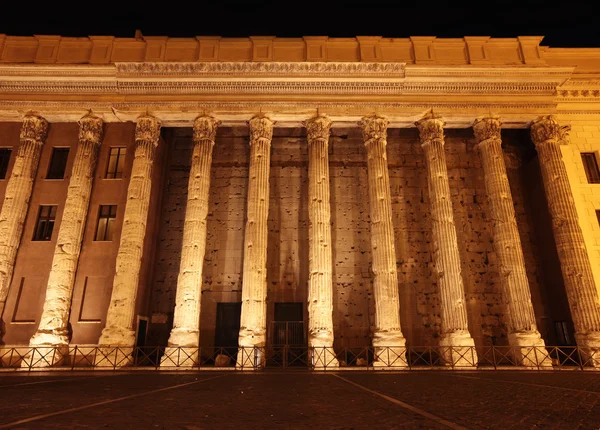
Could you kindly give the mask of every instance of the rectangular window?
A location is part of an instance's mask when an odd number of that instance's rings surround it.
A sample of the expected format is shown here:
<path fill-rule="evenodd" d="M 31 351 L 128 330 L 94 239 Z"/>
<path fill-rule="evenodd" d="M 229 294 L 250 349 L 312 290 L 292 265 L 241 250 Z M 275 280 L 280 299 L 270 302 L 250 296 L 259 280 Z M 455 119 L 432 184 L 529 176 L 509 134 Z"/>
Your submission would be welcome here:
<path fill-rule="evenodd" d="M 110 153 L 105 178 L 110 179 L 115 179 L 122 178 L 123 174 L 126 151 L 126 147 L 110 147 Z"/>
<path fill-rule="evenodd" d="M 600 210 L 596 210 L 596 214 L 598 222 L 599 226 L 600 224 Z"/>
<path fill-rule="evenodd" d="M 39 209 L 33 240 L 36 241 L 50 241 L 52 236 L 53 228 L 54 228 L 57 206 L 45 206 L 41 205 Z"/>
<path fill-rule="evenodd" d="M 64 178 L 67 161 L 69 152 L 69 148 L 53 148 L 50 162 L 47 174 L 46 179 L 62 179 Z"/>
<path fill-rule="evenodd" d="M 581 155 L 585 170 L 588 182 L 592 184 L 596 184 L 600 183 L 600 172 L 597 160 L 596 154 L 592 152 L 588 153 L 581 153 Z"/>
<path fill-rule="evenodd" d="M 5 179 L 6 177 L 8 166 L 10 159 L 12 151 L 12 149 L 6 148 L 0 148 L 0 179 Z"/>
<path fill-rule="evenodd" d="M 117 205 L 100 205 L 98 220 L 94 241 L 112 241 L 114 229 L 114 225 L 116 218 Z"/>

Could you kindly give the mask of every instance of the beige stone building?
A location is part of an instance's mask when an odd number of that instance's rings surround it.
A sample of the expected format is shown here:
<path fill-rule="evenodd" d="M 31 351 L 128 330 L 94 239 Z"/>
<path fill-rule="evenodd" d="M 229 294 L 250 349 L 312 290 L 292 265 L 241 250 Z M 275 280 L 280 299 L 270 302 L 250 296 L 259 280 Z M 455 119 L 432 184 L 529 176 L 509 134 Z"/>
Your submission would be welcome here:
<path fill-rule="evenodd" d="M 438 39 L 430 36 L 393 39 L 379 37 L 282 39 L 273 37 L 224 38 L 0 36 L 0 350 L 15 346 L 161 346 L 189 351 L 188 365 L 213 348 L 264 347 L 267 354 L 275 346 L 327 348 L 312 365 L 336 365 L 343 349 L 374 347 L 373 366 L 389 364 L 379 353 L 403 355 L 407 348 L 452 347 L 441 354 L 444 360 L 459 361 L 466 350 L 482 356 L 487 346 L 512 346 L 519 362 L 528 365 L 527 347 L 576 345 L 600 367 L 600 49 L 554 48 L 540 45 L 543 37 Z M 238 365 L 254 359 L 239 351 Z"/>

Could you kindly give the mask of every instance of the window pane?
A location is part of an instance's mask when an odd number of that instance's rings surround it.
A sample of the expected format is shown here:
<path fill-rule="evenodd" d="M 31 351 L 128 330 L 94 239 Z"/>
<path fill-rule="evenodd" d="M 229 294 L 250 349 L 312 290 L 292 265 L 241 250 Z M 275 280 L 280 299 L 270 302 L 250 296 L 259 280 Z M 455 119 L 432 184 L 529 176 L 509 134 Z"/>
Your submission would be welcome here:
<path fill-rule="evenodd" d="M 600 172 L 597 161 L 596 154 L 594 153 L 581 153 L 581 155 L 588 182 L 589 183 L 600 183 Z"/>
<path fill-rule="evenodd" d="M 48 171 L 46 178 L 49 179 L 63 179 L 64 177 L 67 161 L 69 152 L 69 148 L 53 148 L 52 154 Z"/>
<path fill-rule="evenodd" d="M 37 241 L 47 241 L 51 240 L 55 219 L 57 208 L 56 206 L 40 206 L 34 232 L 34 236 L 32 240 Z"/>
<path fill-rule="evenodd" d="M 8 165 L 9 164 L 10 158 L 12 151 L 11 149 L 4 148 L 0 148 L 0 179 L 5 179 L 6 177 Z"/>
<path fill-rule="evenodd" d="M 121 178 L 123 170 L 126 148 L 122 147 L 116 147 L 110 149 L 109 160 L 106 173 L 106 178 L 110 179 L 114 179 Z"/>
<path fill-rule="evenodd" d="M 103 241 L 105 240 L 106 228 L 107 224 L 107 220 L 108 219 L 100 217 L 98 221 L 98 226 L 97 228 L 95 240 L 98 241 Z"/>
<path fill-rule="evenodd" d="M 116 216 L 116 205 L 100 205 L 98 214 L 98 219 L 96 231 L 94 239 L 96 241 L 111 241 L 113 237 L 114 223 Z"/>

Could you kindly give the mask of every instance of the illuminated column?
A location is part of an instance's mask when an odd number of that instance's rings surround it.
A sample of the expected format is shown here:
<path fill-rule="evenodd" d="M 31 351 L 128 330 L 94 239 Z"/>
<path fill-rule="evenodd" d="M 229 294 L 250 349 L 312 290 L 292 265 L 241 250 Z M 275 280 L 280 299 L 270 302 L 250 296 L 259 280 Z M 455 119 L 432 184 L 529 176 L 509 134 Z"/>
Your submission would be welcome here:
<path fill-rule="evenodd" d="M 143 116 L 138 118 L 135 133 L 135 152 L 130 181 L 127 193 L 127 200 L 116 263 L 116 268 L 110 302 L 107 314 L 106 325 L 101 334 L 99 345 L 107 345 L 131 347 L 135 345 L 134 315 L 146 228 L 152 181 L 152 173 L 155 151 L 159 141 L 161 124 L 159 120 L 150 116 Z"/>
<path fill-rule="evenodd" d="M 308 193 L 309 227 L 309 259 L 308 304 L 309 332 L 308 347 L 315 347 L 311 361 L 314 368 L 335 367 L 339 365 L 332 350 L 334 338 L 333 325 L 332 249 L 328 149 L 331 120 L 324 116 L 318 116 L 306 122 L 309 157 L 308 171 L 309 187 Z"/>
<path fill-rule="evenodd" d="M 240 349 L 238 353 L 237 366 L 246 369 L 250 369 L 254 366 L 264 366 L 262 351 L 266 342 L 267 285 L 266 278 L 267 240 L 268 232 L 267 225 L 269 202 L 270 149 L 274 123 L 269 118 L 262 116 L 256 116 L 249 121 L 250 135 L 250 156 L 247 209 L 247 218 L 245 230 L 242 290 L 242 305 L 240 322 L 239 345 Z M 257 347 L 254 351 L 251 347 Z"/>
<path fill-rule="evenodd" d="M 600 302 L 593 277 L 591 265 L 586 248 L 565 166 L 563 162 L 560 146 L 567 139 L 568 126 L 562 127 L 553 116 L 544 116 L 537 119 L 531 126 L 531 136 L 538 153 L 541 172 L 551 217 L 554 235 L 568 300 L 574 325 L 577 344 L 581 347 L 594 366 L 600 367 Z"/>
<path fill-rule="evenodd" d="M 188 187 L 187 203 L 185 216 L 181 259 L 177 287 L 173 326 L 168 343 L 169 347 L 165 353 L 161 365 L 166 366 L 177 364 L 183 366 L 193 366 L 197 361 L 198 354 L 201 299 L 202 273 L 206 246 L 207 224 L 212 153 L 219 121 L 209 116 L 203 116 L 196 119 L 194 123 L 194 145 Z M 182 347 L 191 348 L 177 355 L 178 351 L 172 347 Z"/>
<path fill-rule="evenodd" d="M 48 127 L 47 121 L 41 117 L 29 114 L 24 118 L 20 134 L 20 144 L 11 175 L 8 181 L 5 195 L 0 214 L 0 317 L 2 316 L 12 277 L 17 252 L 21 238 L 25 219 L 42 148 L 47 135 Z"/>
<path fill-rule="evenodd" d="M 432 222 L 433 250 L 433 261 L 440 292 L 441 322 L 441 330 L 440 345 L 444 359 L 448 364 L 453 363 L 457 366 L 469 366 L 478 364 L 474 348 L 474 341 L 469 332 L 465 300 L 465 295 L 461 271 L 461 265 L 451 199 L 444 147 L 444 123 L 441 118 L 430 113 L 416 123 L 420 133 L 420 137 L 426 161 L 430 206 L 430 215 Z"/>
<path fill-rule="evenodd" d="M 69 343 L 68 323 L 75 277 L 88 210 L 98 153 L 101 144 L 103 123 L 101 119 L 90 114 L 83 117 L 79 123 L 79 144 L 73 166 L 62 218 L 59 229 L 51 270 L 49 276 L 43 310 L 39 326 L 30 341 L 30 346 L 63 346 Z"/>
<path fill-rule="evenodd" d="M 404 355 L 406 342 L 401 331 L 399 294 L 392 218 L 390 189 L 386 150 L 387 142 L 387 131 L 388 119 L 374 115 L 362 119 L 359 123 L 362 129 L 364 142 L 367 152 L 367 162 L 371 228 L 372 262 L 375 308 L 375 331 L 373 339 L 373 345 L 375 349 L 375 366 L 402 366 L 406 364 Z"/>
<path fill-rule="evenodd" d="M 473 126 L 484 174 L 485 185 L 490 207 L 493 229 L 494 249 L 499 263 L 501 288 L 506 311 L 509 344 L 515 348 L 515 359 L 520 364 L 528 366 L 538 366 L 537 354 L 529 347 L 544 347 L 545 345 L 537 329 L 531 296 L 509 182 L 504 161 L 501 138 L 501 121 L 496 118 L 485 118 L 476 121 Z M 548 359 L 543 364 L 551 365 Z"/>

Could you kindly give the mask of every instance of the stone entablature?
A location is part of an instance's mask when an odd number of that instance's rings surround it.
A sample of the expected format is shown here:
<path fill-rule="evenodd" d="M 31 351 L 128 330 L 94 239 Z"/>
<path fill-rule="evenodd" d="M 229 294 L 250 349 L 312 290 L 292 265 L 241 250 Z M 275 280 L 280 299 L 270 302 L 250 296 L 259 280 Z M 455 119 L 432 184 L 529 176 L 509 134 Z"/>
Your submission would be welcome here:
<path fill-rule="evenodd" d="M 52 35 L 20 36 L 0 35 L 0 61 L 26 63 L 73 63 L 104 64 L 123 61 L 289 61 L 365 61 L 404 62 L 418 64 L 510 64 L 545 65 L 572 55 L 572 50 L 562 51 L 540 46 L 543 36 L 522 36 L 514 38 L 492 38 L 488 36 L 478 36 L 459 38 L 438 38 L 431 36 L 415 36 L 407 38 L 384 38 L 380 36 L 361 36 L 353 38 L 332 38 L 324 36 L 308 36 L 301 38 L 279 38 L 272 36 L 257 36 L 245 38 L 223 38 L 216 36 L 199 36 L 195 38 L 171 38 L 164 36 L 143 36 L 138 32 L 134 38 L 120 38 L 111 36 L 67 37 Z M 600 62 L 600 52 L 594 51 L 592 57 Z M 581 56 L 589 60 L 588 52 Z"/>

